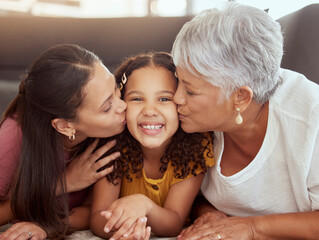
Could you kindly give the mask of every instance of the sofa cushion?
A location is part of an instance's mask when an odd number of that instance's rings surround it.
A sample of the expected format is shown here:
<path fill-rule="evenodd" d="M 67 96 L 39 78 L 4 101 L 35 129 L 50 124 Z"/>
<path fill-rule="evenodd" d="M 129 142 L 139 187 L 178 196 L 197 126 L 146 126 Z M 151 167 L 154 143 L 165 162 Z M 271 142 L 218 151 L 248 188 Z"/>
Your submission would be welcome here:
<path fill-rule="evenodd" d="M 20 81 L 15 81 L 1 80 L 0 78 L 0 112 L 1 116 L 2 114 L 6 109 L 10 102 L 14 99 L 18 92 L 19 82 Z"/>
<path fill-rule="evenodd" d="M 319 84 L 319 69 L 318 65 L 319 61 L 319 4 L 311 4 L 297 11 L 280 18 L 278 21 L 281 25 L 284 36 L 284 54 L 282 62 L 282 67 L 302 73 L 309 79 Z"/>

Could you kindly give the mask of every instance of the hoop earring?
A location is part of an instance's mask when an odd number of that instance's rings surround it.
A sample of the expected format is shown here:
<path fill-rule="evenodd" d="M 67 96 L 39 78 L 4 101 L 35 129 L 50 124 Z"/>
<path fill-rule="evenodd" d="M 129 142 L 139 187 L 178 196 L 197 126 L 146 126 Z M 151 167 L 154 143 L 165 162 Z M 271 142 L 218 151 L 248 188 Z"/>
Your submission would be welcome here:
<path fill-rule="evenodd" d="M 240 108 L 237 107 L 236 109 L 237 113 L 237 116 L 235 120 L 236 124 L 239 125 L 243 123 L 243 119 L 240 113 Z"/>
<path fill-rule="evenodd" d="M 71 135 L 73 136 L 69 136 L 69 141 L 72 142 L 75 140 L 75 134 Z"/>
<path fill-rule="evenodd" d="M 123 89 L 123 85 L 124 84 L 120 83 L 118 85 L 119 90 L 121 91 Z"/>

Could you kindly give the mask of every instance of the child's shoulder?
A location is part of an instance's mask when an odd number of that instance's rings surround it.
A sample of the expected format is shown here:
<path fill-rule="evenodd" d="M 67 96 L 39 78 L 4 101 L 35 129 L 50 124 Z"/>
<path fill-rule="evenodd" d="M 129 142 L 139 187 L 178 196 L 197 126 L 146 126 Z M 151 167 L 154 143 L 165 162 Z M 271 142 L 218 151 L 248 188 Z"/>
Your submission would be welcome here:
<path fill-rule="evenodd" d="M 200 133 L 203 137 L 203 141 L 204 143 L 208 141 L 209 143 L 213 143 L 214 137 L 214 132 L 202 132 L 204 133 Z"/>

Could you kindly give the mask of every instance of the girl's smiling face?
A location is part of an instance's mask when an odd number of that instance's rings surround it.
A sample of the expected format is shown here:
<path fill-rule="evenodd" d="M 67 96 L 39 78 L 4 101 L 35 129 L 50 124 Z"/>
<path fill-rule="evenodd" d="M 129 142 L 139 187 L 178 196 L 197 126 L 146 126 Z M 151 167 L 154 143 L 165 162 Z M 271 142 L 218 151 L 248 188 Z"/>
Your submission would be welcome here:
<path fill-rule="evenodd" d="M 177 115 L 176 105 L 173 101 L 173 97 L 177 87 L 177 84 L 175 78 L 171 72 L 164 68 L 151 66 L 152 67 L 144 67 L 133 71 L 128 80 L 125 86 L 126 90 L 124 95 L 124 99 L 127 104 L 126 117 L 128 129 L 132 135 L 143 147 L 151 149 L 162 147 L 167 145 L 177 130 L 179 125 L 178 114 Z"/>

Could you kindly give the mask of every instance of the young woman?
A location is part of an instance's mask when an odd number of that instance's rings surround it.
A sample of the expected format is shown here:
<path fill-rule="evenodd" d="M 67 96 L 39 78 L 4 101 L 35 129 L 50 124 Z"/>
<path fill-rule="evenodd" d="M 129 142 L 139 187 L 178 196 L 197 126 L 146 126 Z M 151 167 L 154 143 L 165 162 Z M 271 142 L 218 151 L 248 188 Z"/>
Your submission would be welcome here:
<path fill-rule="evenodd" d="M 122 87 L 122 95 L 127 105 L 126 117 L 127 121 L 127 128 L 117 139 L 118 145 L 122 151 L 121 158 L 118 162 L 119 166 L 113 173 L 113 182 L 120 183 L 115 185 L 103 178 L 95 184 L 92 203 L 91 230 L 96 234 L 102 237 L 117 239 L 122 236 L 128 236 L 140 225 L 146 221 L 147 216 L 149 227 L 139 232 L 135 231 L 135 238 L 148 238 L 151 230 L 155 234 L 161 236 L 176 236 L 181 230 L 189 213 L 190 208 L 202 182 L 204 172 L 214 163 L 212 151 L 212 142 L 209 134 L 186 134 L 179 128 L 179 121 L 173 97 L 177 87 L 177 80 L 174 75 L 175 67 L 169 54 L 160 52 L 158 53 L 141 54 L 127 59 L 117 70 L 115 74 L 117 80 Z"/>
<path fill-rule="evenodd" d="M 114 77 L 102 63 L 96 55 L 76 45 L 65 45 L 54 46 L 41 54 L 29 68 L 19 87 L 19 94 L 13 101 L 2 118 L 0 132 L 0 164 L 1 168 L 0 187 L 1 204 L 0 209 L 0 221 L 1 225 L 13 219 L 15 223 L 8 230 L 0 235 L 0 239 L 43 239 L 47 238 L 58 239 L 63 237 L 67 230 L 78 230 L 88 228 L 89 211 L 88 200 L 88 187 L 112 171 L 112 167 L 97 171 L 102 167 L 118 157 L 119 151 L 97 161 L 102 155 L 115 145 L 115 141 L 109 142 L 96 150 L 98 140 L 90 139 L 108 137 L 121 133 L 125 127 L 125 115 L 126 103 L 120 99 L 120 95 Z"/>

